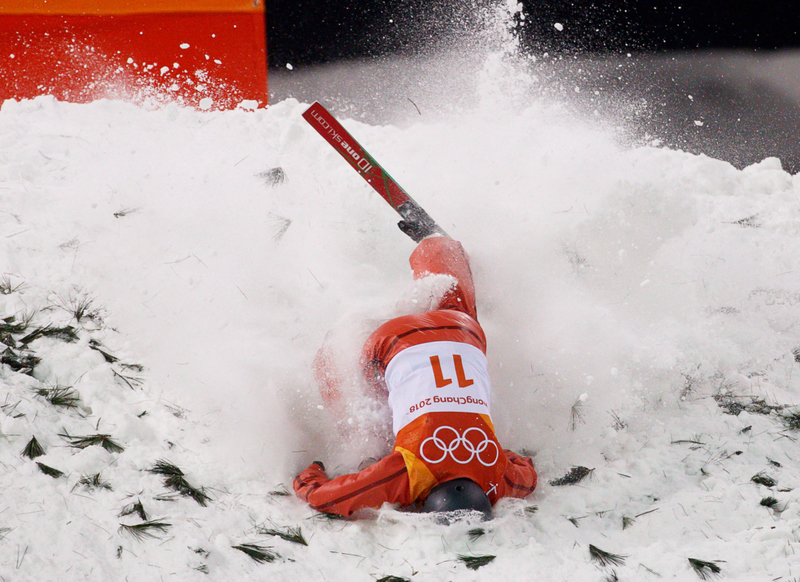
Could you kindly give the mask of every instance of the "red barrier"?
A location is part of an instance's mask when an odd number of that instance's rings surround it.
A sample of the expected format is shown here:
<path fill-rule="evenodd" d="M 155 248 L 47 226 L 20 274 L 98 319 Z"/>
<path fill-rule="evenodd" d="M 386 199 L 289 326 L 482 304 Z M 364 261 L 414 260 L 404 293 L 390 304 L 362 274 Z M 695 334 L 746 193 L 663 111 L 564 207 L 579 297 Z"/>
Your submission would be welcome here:
<path fill-rule="evenodd" d="M 176 102 L 203 109 L 231 109 L 241 105 L 264 107 L 267 103 L 267 72 L 264 12 L 261 0 L 17 0 L 3 0 L 0 4 L 0 100 L 32 98 L 39 95 L 54 95 L 57 99 L 72 102 L 87 102 L 103 98 L 122 99 L 148 105 Z"/>

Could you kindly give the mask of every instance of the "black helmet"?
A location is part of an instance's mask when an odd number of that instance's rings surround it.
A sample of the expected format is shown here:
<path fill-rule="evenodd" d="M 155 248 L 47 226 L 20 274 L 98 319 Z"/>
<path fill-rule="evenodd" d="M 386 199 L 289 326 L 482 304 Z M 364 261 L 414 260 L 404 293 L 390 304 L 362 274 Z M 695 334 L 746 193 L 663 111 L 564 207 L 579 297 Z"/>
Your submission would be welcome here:
<path fill-rule="evenodd" d="M 490 519 L 492 515 L 492 506 L 486 494 L 478 484 L 467 478 L 459 478 L 441 483 L 434 487 L 422 506 L 422 512 L 435 512 L 439 513 L 459 511 L 477 511 L 484 514 L 484 519 Z"/>

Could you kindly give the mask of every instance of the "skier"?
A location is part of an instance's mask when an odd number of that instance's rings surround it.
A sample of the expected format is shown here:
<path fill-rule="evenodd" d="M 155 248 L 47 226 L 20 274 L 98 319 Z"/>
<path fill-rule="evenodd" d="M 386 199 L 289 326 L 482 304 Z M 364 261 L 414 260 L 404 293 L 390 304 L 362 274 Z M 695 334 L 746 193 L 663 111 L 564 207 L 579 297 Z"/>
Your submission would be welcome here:
<path fill-rule="evenodd" d="M 373 332 L 363 348 L 361 361 L 369 386 L 387 398 L 393 415 L 394 449 L 389 455 L 361 471 L 329 479 L 321 461 L 314 462 L 294 479 L 295 494 L 320 512 L 349 516 L 361 508 L 377 508 L 386 503 L 435 512 L 475 509 L 490 518 L 492 505 L 501 497 L 525 497 L 534 490 L 538 478 L 531 459 L 502 448 L 496 439 L 490 413 L 490 384 L 487 368 L 485 335 L 478 322 L 474 286 L 468 259 L 460 243 L 444 235 L 427 215 L 407 211 L 397 226 L 419 244 L 409 258 L 415 280 L 433 274 L 451 275 L 456 281 L 431 312 L 393 318 Z M 315 361 L 315 372 L 325 402 L 336 405 L 340 380 L 333 374 L 322 351 Z"/>

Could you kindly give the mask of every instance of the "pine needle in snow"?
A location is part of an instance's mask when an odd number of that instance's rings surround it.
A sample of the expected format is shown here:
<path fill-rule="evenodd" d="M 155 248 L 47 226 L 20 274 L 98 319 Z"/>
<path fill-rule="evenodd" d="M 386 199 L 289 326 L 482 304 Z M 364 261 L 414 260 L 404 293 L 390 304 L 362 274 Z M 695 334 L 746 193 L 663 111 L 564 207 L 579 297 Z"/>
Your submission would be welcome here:
<path fill-rule="evenodd" d="M 409 579 L 402 577 L 395 576 L 391 575 L 387 575 L 375 581 L 378 582 L 409 582 Z"/>
<path fill-rule="evenodd" d="M 475 528 L 468 531 L 468 536 L 470 541 L 475 541 L 487 533 L 484 528 Z"/>
<path fill-rule="evenodd" d="M 120 524 L 120 531 L 128 534 L 139 542 L 146 538 L 155 538 L 156 536 L 154 532 L 165 533 L 166 531 L 172 524 L 159 521 L 148 521 L 134 525 Z"/>
<path fill-rule="evenodd" d="M 759 215 L 755 214 L 735 221 L 728 224 L 734 224 L 744 228 L 760 228 L 762 225 L 759 219 Z"/>
<path fill-rule="evenodd" d="M 585 403 L 584 405 L 585 395 L 579 396 L 571 407 L 569 425 L 571 430 L 575 431 L 578 424 L 585 424 Z"/>
<path fill-rule="evenodd" d="M 90 446 L 100 446 L 110 453 L 122 453 L 124 448 L 113 440 L 109 434 L 99 434 L 77 437 L 73 437 L 67 434 L 58 435 L 68 440 L 71 447 L 80 449 L 84 449 Z"/>
<path fill-rule="evenodd" d="M 31 353 L 22 352 L 18 352 L 8 347 L 0 355 L 0 364 L 8 365 L 13 371 L 28 375 L 32 375 L 34 369 L 42 360 Z"/>
<path fill-rule="evenodd" d="M 65 474 L 61 471 L 46 465 L 40 462 L 37 462 L 37 465 L 41 472 L 45 474 L 54 478 L 59 478 Z"/>
<path fill-rule="evenodd" d="M 37 328 L 35 330 L 19 340 L 19 343 L 25 346 L 37 339 L 41 337 L 48 337 L 58 339 L 70 343 L 74 343 L 79 339 L 75 328 L 71 326 L 55 327 L 49 325 Z"/>
<path fill-rule="evenodd" d="M 471 556 L 459 555 L 458 560 L 465 564 L 468 569 L 475 570 L 488 564 L 492 562 L 496 557 L 495 555 Z"/>
<path fill-rule="evenodd" d="M 264 180 L 265 184 L 269 186 L 276 186 L 285 182 L 286 180 L 286 175 L 284 171 L 281 167 L 275 167 L 256 175 Z"/>
<path fill-rule="evenodd" d="M 611 565 L 616 566 L 620 566 L 624 565 L 627 556 L 613 554 L 600 549 L 595 546 L 590 544 L 589 547 L 590 559 L 597 562 L 604 567 Z"/>
<path fill-rule="evenodd" d="M 752 477 L 751 476 L 751 481 L 757 484 L 763 485 L 767 487 L 773 487 L 777 484 L 776 480 L 770 477 L 763 472 L 760 472 Z"/>
<path fill-rule="evenodd" d="M 45 454 L 45 452 L 34 435 L 23 450 L 21 454 L 26 457 L 30 459 L 34 459 Z"/>
<path fill-rule="evenodd" d="M 94 350 L 98 352 L 102 355 L 106 362 L 110 363 L 114 363 L 118 362 L 118 358 L 110 354 L 104 347 L 101 343 L 93 339 L 89 343 L 89 347 Z"/>
<path fill-rule="evenodd" d="M 286 497 L 291 495 L 287 488 L 283 484 L 277 488 L 269 492 L 268 495 L 272 496 L 281 497 Z"/>
<path fill-rule="evenodd" d="M 93 308 L 94 298 L 90 296 L 78 288 L 75 293 L 72 293 L 66 300 L 57 295 L 57 301 L 54 305 L 71 314 L 77 322 L 87 319 L 99 325 L 103 323 L 102 309 L 97 308 Z"/>
<path fill-rule="evenodd" d="M 113 490 L 111 485 L 106 481 L 102 480 L 99 473 L 92 475 L 85 475 L 77 482 L 76 486 L 80 485 L 89 490 L 104 489 L 109 490 Z"/>
<path fill-rule="evenodd" d="M 120 513 L 120 517 L 123 517 L 134 514 L 138 515 L 143 521 L 147 521 L 148 517 L 146 512 L 141 501 L 137 499 L 137 503 L 132 503 L 124 507 Z"/>
<path fill-rule="evenodd" d="M 761 499 L 760 505 L 775 510 L 777 509 L 778 501 L 776 498 L 769 496 Z"/>
<path fill-rule="evenodd" d="M 690 565 L 702 580 L 707 580 L 715 575 L 720 574 L 721 570 L 715 563 L 692 558 L 688 558 Z"/>
<path fill-rule="evenodd" d="M 261 527 L 257 528 L 257 533 L 262 535 L 275 536 L 280 538 L 286 541 L 306 546 L 309 546 L 303 535 L 300 527 L 292 528 L 291 527 L 283 530 Z"/>
<path fill-rule="evenodd" d="M 169 476 L 177 475 L 178 476 L 183 476 L 184 474 L 182 470 L 175 465 L 165 460 L 162 459 L 157 461 L 149 471 L 151 473 Z"/>
<path fill-rule="evenodd" d="M 557 486 L 573 485 L 580 482 L 592 473 L 595 469 L 591 469 L 581 466 L 572 467 L 567 474 L 560 478 L 550 481 L 550 485 Z"/>
<path fill-rule="evenodd" d="M 21 289 L 25 286 L 24 282 L 14 282 L 9 274 L 4 274 L 0 280 L 0 294 L 9 295 Z"/>
<path fill-rule="evenodd" d="M 80 402 L 80 398 L 78 394 L 72 387 L 66 386 L 58 386 L 51 388 L 35 388 L 34 393 L 44 399 L 53 406 L 65 408 L 77 408 Z"/>
<path fill-rule="evenodd" d="M 164 476 L 164 485 L 169 488 L 174 490 L 181 495 L 192 498 L 199 504 L 205 507 L 210 500 L 209 496 L 205 494 L 204 490 L 196 488 L 189 484 L 185 478 L 183 472 L 176 466 L 164 460 L 160 460 L 148 471 L 152 473 Z"/>
<path fill-rule="evenodd" d="M 789 430 L 793 430 L 797 431 L 800 430 L 800 409 L 797 409 L 782 415 L 781 419 L 785 427 Z"/>
<path fill-rule="evenodd" d="M 280 216 L 270 212 L 269 217 L 273 225 L 274 232 L 273 239 L 275 242 L 279 242 L 292 224 L 292 220 L 288 218 Z"/>
<path fill-rule="evenodd" d="M 244 543 L 246 544 L 235 545 L 231 547 L 244 553 L 258 563 L 266 563 L 273 562 L 280 556 L 270 548 L 269 548 L 255 544 Z"/>

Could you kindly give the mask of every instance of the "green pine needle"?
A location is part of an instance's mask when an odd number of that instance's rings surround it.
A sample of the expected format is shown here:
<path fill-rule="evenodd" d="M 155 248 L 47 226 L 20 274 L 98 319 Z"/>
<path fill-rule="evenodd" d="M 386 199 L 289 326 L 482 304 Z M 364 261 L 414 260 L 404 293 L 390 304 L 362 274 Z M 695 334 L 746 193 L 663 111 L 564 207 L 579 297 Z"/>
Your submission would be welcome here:
<path fill-rule="evenodd" d="M 32 375 L 34 369 L 42 360 L 30 353 L 18 352 L 8 347 L 0 355 L 0 364 L 8 365 L 13 371 L 28 375 Z"/>
<path fill-rule="evenodd" d="M 776 509 L 779 502 L 776 498 L 769 496 L 761 499 L 760 504 L 762 506 L 767 507 L 771 509 Z"/>
<path fill-rule="evenodd" d="M 622 520 L 622 529 L 624 530 L 632 526 L 635 522 L 635 518 L 628 517 L 623 515 Z"/>
<path fill-rule="evenodd" d="M 469 540 L 474 542 L 475 541 L 486 534 L 485 529 L 481 528 L 475 528 L 468 531 Z"/>
<path fill-rule="evenodd" d="M 797 409 L 783 415 L 781 419 L 785 427 L 789 430 L 793 430 L 797 431 L 800 430 L 800 409 Z"/>
<path fill-rule="evenodd" d="M 234 545 L 232 547 L 246 554 L 257 563 L 268 563 L 273 562 L 280 556 L 269 548 L 255 544 L 245 543 L 246 544 Z"/>
<path fill-rule="evenodd" d="M 160 460 L 148 471 L 152 473 L 164 476 L 164 483 L 165 487 L 172 489 L 182 495 L 193 499 L 204 508 L 211 499 L 203 490 L 194 487 L 185 479 L 184 474 L 177 466 L 165 460 Z"/>
<path fill-rule="evenodd" d="M 78 288 L 76 292 L 71 294 L 66 300 L 59 296 L 55 306 L 71 314 L 77 322 L 87 319 L 99 325 L 103 323 L 102 309 L 93 307 L 94 299 Z"/>
<path fill-rule="evenodd" d="M 34 316 L 27 317 L 23 317 L 22 321 L 17 322 L 16 317 L 12 316 L 13 317 L 6 318 L 0 321 L 0 335 L 18 335 L 25 332 L 29 326 Z"/>
<path fill-rule="evenodd" d="M 777 483 L 776 480 L 770 477 L 763 472 L 760 472 L 752 477 L 751 476 L 751 481 L 757 484 L 763 485 L 770 488 L 774 487 Z"/>
<path fill-rule="evenodd" d="M 31 439 L 23 450 L 21 454 L 26 457 L 30 459 L 34 459 L 45 454 L 44 450 L 37 440 L 33 435 Z"/>
<path fill-rule="evenodd" d="M 148 517 L 146 512 L 141 501 L 137 499 L 137 503 L 132 503 L 124 507 L 120 513 L 119 517 L 123 517 L 134 514 L 138 515 L 143 521 L 147 521 Z"/>
<path fill-rule="evenodd" d="M 40 462 L 37 462 L 37 465 L 41 472 L 45 474 L 54 478 L 59 478 L 65 474 L 61 471 L 46 465 Z"/>
<path fill-rule="evenodd" d="M 196 488 L 189 484 L 184 477 L 175 475 L 166 478 L 164 481 L 165 486 L 174 490 L 184 496 L 193 499 L 204 508 L 211 499 L 204 491 L 204 490 Z"/>
<path fill-rule="evenodd" d="M 67 434 L 58 435 L 68 440 L 71 447 L 80 449 L 84 449 L 90 446 L 100 446 L 110 453 L 122 453 L 124 448 L 113 440 L 110 435 L 104 434 L 98 434 L 79 437 L 73 437 Z"/>
<path fill-rule="evenodd" d="M 590 544 L 589 547 L 589 551 L 591 560 L 598 562 L 601 566 L 606 567 L 610 565 L 616 566 L 620 566 L 624 565 L 627 556 L 613 554 L 600 549 L 595 546 Z"/>
<path fill-rule="evenodd" d="M 496 557 L 495 555 L 471 556 L 459 555 L 458 560 L 465 564 L 467 568 L 472 570 L 476 570 L 492 562 Z"/>
<path fill-rule="evenodd" d="M 138 541 L 141 541 L 146 538 L 153 538 L 157 537 L 154 532 L 165 533 L 172 524 L 159 521 L 148 521 L 134 525 L 120 524 L 120 531 L 129 535 Z"/>
<path fill-rule="evenodd" d="M 301 545 L 308 546 L 308 544 L 303 535 L 300 526 L 293 528 L 288 528 L 285 530 L 274 529 L 261 527 L 257 528 L 257 533 L 264 535 L 275 536 L 289 542 Z"/>
<path fill-rule="evenodd" d="M 13 282 L 10 276 L 6 274 L 0 279 L 0 293 L 4 295 L 9 295 L 21 289 L 25 286 L 24 282 L 17 283 Z"/>
<path fill-rule="evenodd" d="M 572 467 L 567 474 L 560 478 L 550 481 L 550 485 L 557 486 L 573 485 L 580 482 L 592 473 L 595 469 L 591 469 L 581 466 Z"/>
<path fill-rule="evenodd" d="M 118 358 L 112 355 L 105 350 L 101 343 L 93 339 L 89 343 L 89 347 L 100 353 L 103 357 L 107 363 L 116 363 L 118 360 Z"/>
<path fill-rule="evenodd" d="M 411 582 L 407 578 L 390 575 L 387 575 L 375 581 L 378 582 Z"/>
<path fill-rule="evenodd" d="M 280 167 L 275 167 L 258 174 L 256 176 L 260 178 L 269 186 L 276 186 L 286 181 L 286 175 L 284 170 Z"/>
<path fill-rule="evenodd" d="M 579 424 L 585 424 L 585 416 L 586 414 L 584 400 L 578 398 L 571 407 L 570 414 L 569 427 L 574 432 Z"/>
<path fill-rule="evenodd" d="M 80 402 L 80 398 L 78 394 L 72 387 L 66 386 L 57 386 L 52 388 L 35 388 L 33 393 L 43 398 L 49 403 L 54 406 L 64 408 L 77 408 Z"/>
<path fill-rule="evenodd" d="M 104 489 L 109 490 L 113 490 L 113 489 L 109 482 L 102 480 L 99 473 L 92 475 L 83 475 L 77 484 L 84 487 L 89 490 Z"/>
<path fill-rule="evenodd" d="M 41 337 L 48 337 L 57 339 L 69 343 L 75 343 L 79 338 L 76 330 L 73 326 L 55 327 L 47 324 L 46 326 L 37 328 L 18 341 L 24 346 L 26 346 Z"/>
<path fill-rule="evenodd" d="M 707 580 L 715 575 L 720 574 L 721 568 L 714 563 L 693 558 L 688 558 L 690 565 L 702 580 Z"/>
<path fill-rule="evenodd" d="M 171 463 L 163 459 L 158 461 L 154 465 L 149 471 L 151 473 L 170 476 L 173 475 L 183 476 L 185 474 L 178 467 Z"/>
<path fill-rule="evenodd" d="M 134 390 L 143 384 L 144 380 L 140 378 L 130 375 L 122 374 L 112 369 L 113 376 L 118 379 L 125 384 L 131 389 Z"/>

